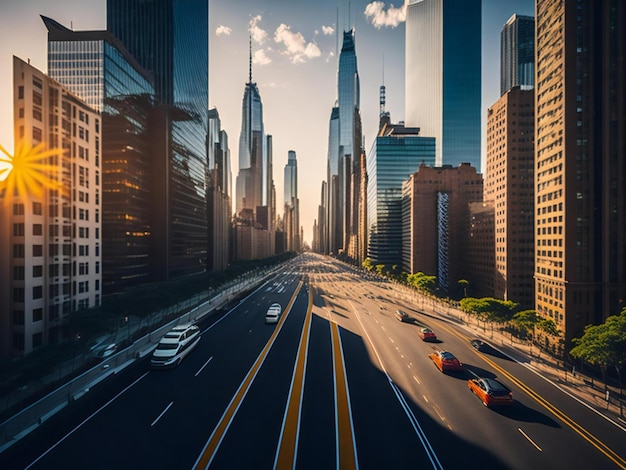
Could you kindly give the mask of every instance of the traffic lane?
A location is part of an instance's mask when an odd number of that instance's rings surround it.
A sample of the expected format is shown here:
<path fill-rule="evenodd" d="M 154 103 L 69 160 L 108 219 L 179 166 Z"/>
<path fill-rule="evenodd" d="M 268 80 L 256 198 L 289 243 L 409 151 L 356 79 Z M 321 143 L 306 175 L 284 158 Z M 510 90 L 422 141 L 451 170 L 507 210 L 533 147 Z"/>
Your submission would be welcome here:
<path fill-rule="evenodd" d="M 314 307 L 312 321 L 301 415 L 299 439 L 297 449 L 297 469 L 312 469 L 333 468 L 336 463 L 336 442 L 334 389 L 332 357 L 332 349 L 329 323 L 325 312 L 318 307 Z"/>
<path fill-rule="evenodd" d="M 429 459 L 420 441 L 389 383 L 385 374 L 372 362 L 370 354 L 361 336 L 340 327 L 340 334 L 345 363 L 359 468 L 420 468 L 428 464 Z"/>
<path fill-rule="evenodd" d="M 626 458 L 626 433 L 623 426 L 617 426 L 595 410 L 591 409 L 565 393 L 522 364 L 502 358 L 500 354 L 491 355 L 475 353 L 489 363 L 493 362 L 497 367 L 505 369 L 514 378 L 501 377 L 513 389 L 519 389 L 514 395 L 526 409 L 546 414 L 558 422 L 570 438 L 555 438 L 555 428 L 541 426 L 541 422 L 534 421 L 514 408 L 508 412 L 510 417 L 528 421 L 528 427 L 533 433 L 537 433 L 537 445 L 543 448 L 550 447 L 557 455 L 566 452 L 562 460 L 571 460 L 572 464 L 583 462 L 598 463 L 606 459 L 610 462 L 616 463 L 607 457 L 607 449 L 598 449 L 596 439 L 620 457 L 623 466 Z"/>
<path fill-rule="evenodd" d="M 275 457 L 297 350 L 309 299 L 304 295 L 298 295 L 272 347 L 269 351 L 250 388 L 242 402 L 211 463 L 212 468 L 269 468 L 273 465 Z M 276 325 L 267 325 L 267 329 L 274 329 Z M 245 445 L 246 451 L 242 453 L 242 444 Z"/>

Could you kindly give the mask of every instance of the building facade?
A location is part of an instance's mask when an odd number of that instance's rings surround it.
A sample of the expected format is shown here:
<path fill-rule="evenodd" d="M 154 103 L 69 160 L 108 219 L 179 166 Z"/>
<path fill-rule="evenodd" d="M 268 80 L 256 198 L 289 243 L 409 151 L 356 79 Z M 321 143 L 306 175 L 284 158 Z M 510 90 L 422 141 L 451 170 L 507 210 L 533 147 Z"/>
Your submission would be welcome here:
<path fill-rule="evenodd" d="M 481 0 L 409 0 L 406 12 L 405 77 L 405 109 L 407 126 L 420 128 L 423 136 L 436 137 L 436 166 L 451 165 L 455 167 L 464 161 L 480 170 L 481 158 L 481 23 L 482 7 Z"/>
<path fill-rule="evenodd" d="M 296 152 L 291 149 L 288 153 L 288 160 L 284 170 L 284 215 L 283 220 L 286 237 L 286 247 L 287 251 L 301 251 L 299 212 L 298 185 L 298 177 Z"/>
<path fill-rule="evenodd" d="M 421 137 L 419 129 L 391 123 L 388 117 L 382 123 L 377 136 L 367 157 L 367 170 L 368 180 L 367 187 L 368 207 L 367 234 L 368 244 L 367 255 L 374 264 L 402 265 L 402 184 L 411 174 L 415 173 L 422 164 L 433 166 L 435 161 L 435 139 L 431 137 Z"/>
<path fill-rule="evenodd" d="M 55 81 L 15 56 L 13 62 L 15 148 L 14 167 L 0 190 L 0 306 L 0 352 L 3 357 L 17 357 L 43 345 L 56 342 L 61 336 L 60 327 L 71 312 L 101 305 L 101 236 L 102 194 L 101 121 L 98 113 Z"/>
<path fill-rule="evenodd" d="M 148 0 L 137 2 L 122 0 L 107 0 L 107 29 L 119 39 L 141 66 L 153 75 L 154 81 L 156 111 L 152 118 L 153 134 L 150 166 L 152 170 L 151 240 L 152 279 L 163 280 L 201 272 L 206 269 L 207 229 L 206 191 L 207 163 L 208 77 L 208 2 L 200 0 Z"/>
<path fill-rule="evenodd" d="M 405 215 L 410 219 L 405 225 L 402 248 L 407 254 L 404 258 L 403 269 L 409 273 L 423 272 L 428 275 L 435 275 L 440 289 L 444 292 L 455 293 L 460 279 L 468 279 L 467 245 L 469 202 L 482 202 L 483 190 L 483 178 L 475 168 L 466 163 L 455 168 L 451 166 L 432 167 L 421 164 L 416 172 L 410 176 L 403 189 L 404 197 L 402 202 Z"/>
<path fill-rule="evenodd" d="M 495 269 L 496 260 L 495 237 L 495 209 L 493 200 L 482 202 L 472 202 L 468 204 L 469 217 L 467 239 L 467 256 L 466 260 L 468 285 L 463 290 L 463 295 L 479 298 L 484 297 L 495 297 L 495 285 L 497 273 Z"/>
<path fill-rule="evenodd" d="M 514 14 L 508 19 L 501 32 L 501 95 L 513 87 L 518 86 L 523 90 L 531 90 L 534 86 L 534 78 L 535 72 L 534 68 L 535 58 L 534 39 L 535 41 L 535 22 L 533 17 Z"/>
<path fill-rule="evenodd" d="M 150 124 L 154 111 L 154 89 L 152 75 L 140 66 L 117 38 L 107 31 L 72 31 L 49 18 L 41 17 L 48 30 L 48 75 L 101 113 L 102 131 L 102 241 L 105 248 L 102 255 L 102 277 L 104 294 L 122 291 L 126 288 L 151 281 L 151 260 L 156 259 L 151 250 L 151 170 L 152 140 Z"/>
<path fill-rule="evenodd" d="M 518 85 L 507 91 L 487 112 L 487 145 L 486 168 L 484 176 L 484 201 L 493 201 L 495 212 L 495 272 L 494 297 L 513 301 L 527 308 L 534 306 L 534 284 L 533 280 L 534 264 L 534 90 L 522 90 Z"/>
<path fill-rule="evenodd" d="M 541 0 L 536 3 L 536 37 L 535 214 L 535 309 L 540 316 L 552 319 L 563 333 L 567 346 L 572 338 L 582 335 L 584 325 L 602 323 L 606 317 L 621 312 L 626 298 L 626 149 L 626 72 L 623 65 L 626 52 L 626 4 L 622 2 L 582 0 Z"/>

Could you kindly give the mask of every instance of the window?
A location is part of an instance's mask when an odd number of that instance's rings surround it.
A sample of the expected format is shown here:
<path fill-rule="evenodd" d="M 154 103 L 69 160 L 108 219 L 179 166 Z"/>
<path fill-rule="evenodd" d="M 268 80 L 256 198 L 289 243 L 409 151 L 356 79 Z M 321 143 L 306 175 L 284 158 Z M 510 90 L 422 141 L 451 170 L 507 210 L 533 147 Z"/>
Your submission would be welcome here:
<path fill-rule="evenodd" d="M 39 128 L 35 127 L 34 126 L 32 130 L 33 132 L 32 137 L 33 135 L 33 140 L 37 142 L 41 142 L 42 140 L 42 130 Z"/>
<path fill-rule="evenodd" d="M 16 258 L 24 258 L 25 248 L 23 244 L 14 244 L 13 247 L 13 257 Z"/>
<path fill-rule="evenodd" d="M 37 309 L 33 309 L 32 316 L 32 321 L 34 322 L 41 321 L 43 318 L 43 309 L 41 308 L 35 308 Z"/>
<path fill-rule="evenodd" d="M 16 236 L 24 236 L 24 223 L 15 223 L 13 226 L 13 235 Z"/>
<path fill-rule="evenodd" d="M 35 257 L 39 257 L 43 256 L 43 245 L 37 244 L 38 245 L 33 245 L 33 256 Z"/>
<path fill-rule="evenodd" d="M 43 228 L 42 224 L 33 224 L 33 235 L 36 236 L 41 236 L 43 233 Z"/>
<path fill-rule="evenodd" d="M 43 287 L 41 286 L 33 286 L 33 299 L 41 299 L 43 295 Z"/>
<path fill-rule="evenodd" d="M 25 318 L 24 311 L 22 310 L 14 310 L 13 313 L 13 325 L 24 325 Z"/>
<path fill-rule="evenodd" d="M 16 203 L 16 204 L 13 205 L 13 215 L 24 215 L 24 206 L 25 205 Z"/>
<path fill-rule="evenodd" d="M 14 266 L 13 269 L 13 280 L 24 280 L 25 278 L 25 267 L 23 266 Z"/>
<path fill-rule="evenodd" d="M 42 277 L 43 273 L 43 266 L 41 265 L 34 265 L 33 268 L 33 277 L 36 278 Z"/>
<path fill-rule="evenodd" d="M 25 294 L 24 288 L 17 287 L 13 289 L 13 302 L 24 302 Z"/>
<path fill-rule="evenodd" d="M 42 215 L 42 204 L 38 202 L 33 202 L 33 214 L 36 215 Z"/>

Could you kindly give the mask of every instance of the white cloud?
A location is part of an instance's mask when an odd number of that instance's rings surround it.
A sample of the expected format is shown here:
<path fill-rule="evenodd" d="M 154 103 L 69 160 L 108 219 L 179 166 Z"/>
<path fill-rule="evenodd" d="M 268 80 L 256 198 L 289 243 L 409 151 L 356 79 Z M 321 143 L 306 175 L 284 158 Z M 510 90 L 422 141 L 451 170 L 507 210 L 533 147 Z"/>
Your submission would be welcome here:
<path fill-rule="evenodd" d="M 386 11 L 385 8 L 385 3 L 381 1 L 373 1 L 366 6 L 364 13 L 367 18 L 369 18 L 372 24 L 379 29 L 384 26 L 393 28 L 397 27 L 399 23 L 404 22 L 406 17 L 406 4 L 396 8 L 392 3 Z"/>
<path fill-rule="evenodd" d="M 307 42 L 302 34 L 292 32 L 289 26 L 282 23 L 275 31 L 274 36 L 274 40 L 276 43 L 283 44 L 286 49 L 284 52 L 289 58 L 292 63 L 302 63 L 309 59 L 316 58 L 321 56 L 321 52 L 318 46 L 313 42 Z"/>
<path fill-rule="evenodd" d="M 330 35 L 334 34 L 335 30 L 332 26 L 328 26 L 322 25 L 322 30 L 324 35 Z"/>
<path fill-rule="evenodd" d="M 221 36 L 224 35 L 228 36 L 232 33 L 232 29 L 230 27 L 222 25 L 219 25 L 216 29 L 216 31 L 215 32 L 217 36 Z"/>
<path fill-rule="evenodd" d="M 255 42 L 259 44 L 263 44 L 263 43 L 267 37 L 267 32 L 258 26 L 258 24 L 262 19 L 262 15 L 257 15 L 250 20 L 249 25 L 249 32 L 252 38 Z"/>
<path fill-rule="evenodd" d="M 264 49 L 260 49 L 260 50 L 255 51 L 253 55 L 253 64 L 258 65 L 266 65 L 272 62 L 272 61 L 266 54 Z"/>

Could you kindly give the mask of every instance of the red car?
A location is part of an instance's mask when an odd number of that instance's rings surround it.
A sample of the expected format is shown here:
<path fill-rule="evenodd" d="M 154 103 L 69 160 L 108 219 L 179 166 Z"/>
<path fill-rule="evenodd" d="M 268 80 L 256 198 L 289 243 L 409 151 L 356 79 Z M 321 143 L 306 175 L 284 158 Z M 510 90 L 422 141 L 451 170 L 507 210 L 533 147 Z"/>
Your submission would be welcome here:
<path fill-rule="evenodd" d="M 511 390 L 497 380 L 489 378 L 476 378 L 468 380 L 468 387 L 482 402 L 486 407 L 502 405 L 513 405 L 513 399 Z"/>
<path fill-rule="evenodd" d="M 428 327 L 424 327 L 422 328 L 421 328 L 418 334 L 423 341 L 436 341 L 437 338 L 435 333 L 429 328 Z"/>
<path fill-rule="evenodd" d="M 458 371 L 463 370 L 463 365 L 451 352 L 438 350 L 433 353 L 429 354 L 429 357 L 439 369 L 442 372 L 451 371 Z"/>

